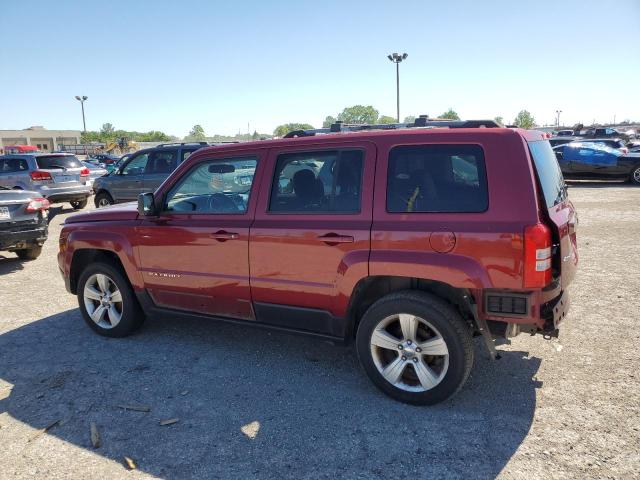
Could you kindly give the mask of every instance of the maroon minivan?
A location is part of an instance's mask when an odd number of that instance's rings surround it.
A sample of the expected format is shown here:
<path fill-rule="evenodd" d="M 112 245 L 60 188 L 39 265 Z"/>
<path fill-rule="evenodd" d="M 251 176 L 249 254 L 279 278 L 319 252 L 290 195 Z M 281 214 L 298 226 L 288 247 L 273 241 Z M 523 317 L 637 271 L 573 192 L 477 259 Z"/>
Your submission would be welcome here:
<path fill-rule="evenodd" d="M 139 202 L 68 217 L 60 235 L 59 265 L 68 290 L 77 296 L 86 323 L 100 335 L 119 337 L 133 333 L 147 316 L 212 318 L 310 334 L 331 340 L 354 341 L 361 364 L 375 385 L 398 401 L 430 405 L 448 398 L 460 389 L 470 373 L 474 354 L 472 338 L 480 334 L 495 357 L 494 336 L 513 336 L 522 331 L 555 337 L 568 309 L 567 289 L 577 267 L 576 216 L 554 154 L 543 133 L 498 127 L 494 122 L 430 122 L 420 118 L 413 124 L 382 127 L 333 125 L 331 129 L 294 132 L 291 138 L 211 147 L 198 150 L 153 193 L 141 194 Z"/>

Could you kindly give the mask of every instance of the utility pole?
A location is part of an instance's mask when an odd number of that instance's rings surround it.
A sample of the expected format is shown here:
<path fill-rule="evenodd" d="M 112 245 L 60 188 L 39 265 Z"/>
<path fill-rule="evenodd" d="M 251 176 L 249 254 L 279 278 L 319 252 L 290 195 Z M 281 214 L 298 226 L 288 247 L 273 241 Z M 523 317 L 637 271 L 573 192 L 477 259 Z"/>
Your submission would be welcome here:
<path fill-rule="evenodd" d="M 559 128 L 560 126 L 560 115 L 562 112 L 562 110 L 556 110 L 556 127 Z"/>
<path fill-rule="evenodd" d="M 397 89 L 396 87 L 397 99 L 397 122 L 400 123 L 400 109 L 399 86 L 399 64 L 408 57 L 407 53 L 400 54 L 394 53 L 387 56 L 388 59 L 396 65 L 396 83 Z"/>

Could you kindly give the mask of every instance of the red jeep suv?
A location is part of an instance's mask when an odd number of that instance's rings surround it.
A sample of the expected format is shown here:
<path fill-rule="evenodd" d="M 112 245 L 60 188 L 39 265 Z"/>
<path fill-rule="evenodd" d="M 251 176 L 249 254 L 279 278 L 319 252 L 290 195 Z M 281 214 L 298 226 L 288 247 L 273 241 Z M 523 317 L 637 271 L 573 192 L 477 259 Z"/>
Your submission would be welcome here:
<path fill-rule="evenodd" d="M 541 132 L 502 128 L 490 121 L 430 121 L 422 116 L 412 124 L 365 126 L 334 124 L 331 128 L 293 132 L 283 139 L 201 148 L 176 169 L 156 192 L 141 194 L 137 205 L 130 204 L 69 216 L 61 233 L 58 261 L 68 291 L 77 295 L 83 317 L 94 332 L 119 338 L 135 331 L 148 316 L 213 318 L 310 334 L 330 340 L 354 341 L 361 364 L 373 383 L 392 398 L 415 404 L 433 404 L 452 396 L 465 383 L 474 362 L 473 335 L 481 335 L 495 358 L 494 336 L 513 336 L 523 331 L 555 337 L 568 309 L 567 287 L 577 271 L 576 215 L 552 148 Z"/>

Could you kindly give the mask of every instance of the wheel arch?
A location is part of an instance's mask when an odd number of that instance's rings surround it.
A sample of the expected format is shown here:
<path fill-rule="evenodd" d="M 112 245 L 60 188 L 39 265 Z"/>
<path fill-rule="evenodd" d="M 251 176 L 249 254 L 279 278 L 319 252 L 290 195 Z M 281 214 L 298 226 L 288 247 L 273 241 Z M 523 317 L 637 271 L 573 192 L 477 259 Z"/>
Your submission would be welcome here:
<path fill-rule="evenodd" d="M 362 317 L 369 307 L 382 297 L 395 292 L 412 290 L 430 293 L 446 301 L 456 308 L 464 319 L 468 321 L 471 328 L 473 327 L 473 312 L 469 309 L 468 297 L 475 298 L 474 291 L 466 288 L 458 288 L 444 282 L 427 278 L 396 276 L 388 276 L 370 276 L 362 279 L 356 284 L 351 295 L 348 308 L 349 328 L 347 332 L 347 338 L 353 338 Z"/>
<path fill-rule="evenodd" d="M 123 264 L 118 255 L 114 252 L 106 249 L 90 248 L 83 248 L 75 251 L 71 260 L 70 273 L 70 285 L 71 293 L 76 294 L 78 287 L 78 279 L 86 267 L 92 263 L 103 261 L 104 262 L 114 266 L 122 271 L 125 278 L 128 278 Z"/>

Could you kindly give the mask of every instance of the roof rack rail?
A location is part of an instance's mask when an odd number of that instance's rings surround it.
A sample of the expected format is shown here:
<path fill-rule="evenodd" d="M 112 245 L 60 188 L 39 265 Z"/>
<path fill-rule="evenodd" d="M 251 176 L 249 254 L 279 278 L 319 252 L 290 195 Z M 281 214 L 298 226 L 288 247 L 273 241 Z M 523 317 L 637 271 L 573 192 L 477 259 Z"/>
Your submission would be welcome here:
<path fill-rule="evenodd" d="M 431 119 L 426 115 L 421 115 L 413 121 L 415 122 L 407 123 L 375 124 L 346 124 L 340 121 L 335 122 L 328 128 L 301 130 L 296 130 L 288 133 L 282 138 L 290 138 L 312 136 L 319 134 L 360 131 L 369 130 L 393 130 L 409 128 L 499 128 L 502 126 L 493 120 L 465 120 Z"/>
<path fill-rule="evenodd" d="M 209 143 L 204 141 L 194 141 L 192 142 L 174 142 L 164 143 L 157 145 L 153 148 L 179 145 L 209 145 Z"/>

